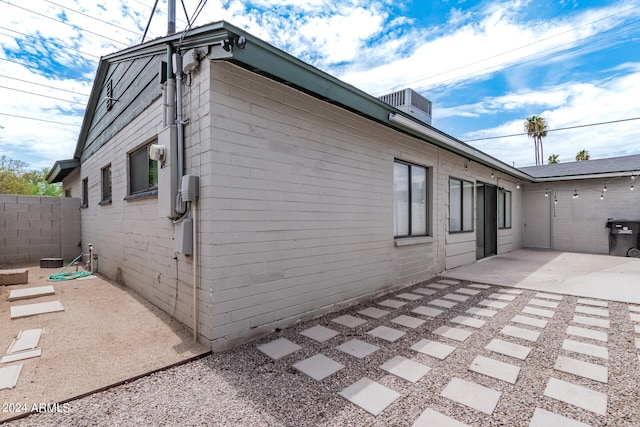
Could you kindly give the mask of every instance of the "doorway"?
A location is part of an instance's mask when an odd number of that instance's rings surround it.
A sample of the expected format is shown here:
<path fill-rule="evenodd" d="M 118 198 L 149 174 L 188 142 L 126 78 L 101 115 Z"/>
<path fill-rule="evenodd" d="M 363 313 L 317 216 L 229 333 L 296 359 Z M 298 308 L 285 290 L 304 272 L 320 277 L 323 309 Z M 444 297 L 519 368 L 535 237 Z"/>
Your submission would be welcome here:
<path fill-rule="evenodd" d="M 493 185 L 480 182 L 476 184 L 476 222 L 477 226 L 476 235 L 476 258 L 480 259 L 497 254 L 497 187 Z"/>

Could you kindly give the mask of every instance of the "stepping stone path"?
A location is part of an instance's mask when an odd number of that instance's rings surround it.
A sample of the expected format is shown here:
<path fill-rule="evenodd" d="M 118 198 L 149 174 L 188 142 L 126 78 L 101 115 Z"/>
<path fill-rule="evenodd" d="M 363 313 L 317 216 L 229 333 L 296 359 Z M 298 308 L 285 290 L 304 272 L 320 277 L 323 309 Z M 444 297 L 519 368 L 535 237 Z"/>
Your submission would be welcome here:
<path fill-rule="evenodd" d="M 529 415 L 529 427 L 553 426 L 582 427 L 590 425 L 573 418 L 607 417 L 608 396 L 600 391 L 603 384 L 609 384 L 609 305 L 607 301 L 585 298 L 565 300 L 563 295 L 440 279 L 434 283 L 422 284 L 371 305 L 355 309 L 336 317 L 327 317 L 299 332 L 300 341 L 278 338 L 257 346 L 259 351 L 279 366 L 290 366 L 298 376 L 322 383 L 322 390 L 334 390 L 345 402 L 375 417 L 387 411 L 403 411 L 402 399 L 410 398 L 414 384 L 430 381 L 437 389 L 436 407 L 430 408 L 428 402 L 408 425 L 419 426 L 463 427 L 468 420 L 485 425 L 503 401 L 508 405 L 507 393 L 526 393 L 539 404 Z M 544 390 L 518 385 L 522 377 L 530 377 L 542 354 L 551 352 L 555 358 L 546 362 Z M 629 321 L 640 363 L 640 305 L 629 304 Z M 465 360 L 466 373 L 463 378 L 447 371 L 447 365 Z M 358 377 L 350 378 L 343 373 L 336 375 L 342 383 L 336 389 L 334 376 L 346 366 L 357 366 Z M 544 334 L 552 330 L 564 334 L 555 348 L 545 348 L 549 343 Z M 475 340 L 488 338 L 480 349 L 470 352 L 468 345 Z M 512 304 L 523 308 L 503 313 Z M 560 306 L 568 316 L 555 316 Z M 558 324 L 563 318 L 567 323 L 558 330 Z M 509 413 L 509 408 L 502 407 L 499 414 Z M 562 404 L 574 409 L 561 412 Z M 461 416 L 462 412 L 479 416 Z M 536 359 L 534 365 L 526 359 Z M 428 380 L 434 374 L 438 379 Z M 370 424 L 379 424 L 381 419 Z"/>

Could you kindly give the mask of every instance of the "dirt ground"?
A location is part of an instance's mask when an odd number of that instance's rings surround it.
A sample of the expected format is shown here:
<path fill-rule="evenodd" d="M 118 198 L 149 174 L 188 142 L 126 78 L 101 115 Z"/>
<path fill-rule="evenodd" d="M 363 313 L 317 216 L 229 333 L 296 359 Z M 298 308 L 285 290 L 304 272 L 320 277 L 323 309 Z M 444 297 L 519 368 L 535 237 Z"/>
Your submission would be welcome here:
<path fill-rule="evenodd" d="M 29 283 L 25 285 L 0 286 L 0 356 L 4 355 L 18 333 L 23 329 L 45 328 L 38 347 L 42 349 L 42 356 L 13 363 L 23 363 L 22 371 L 15 388 L 10 390 L 0 390 L 0 403 L 25 404 L 29 408 L 34 404 L 61 402 L 207 353 L 208 349 L 193 339 L 192 332 L 130 290 L 100 277 L 87 280 L 74 280 L 53 283 L 47 281 L 47 277 L 61 269 L 42 269 L 38 267 L 27 267 L 29 271 Z M 61 301 L 65 311 L 10 320 L 10 306 L 44 302 Z M 55 295 L 8 302 L 10 290 L 47 285 L 54 285 Z M 20 414 L 0 411 L 0 422 Z"/>

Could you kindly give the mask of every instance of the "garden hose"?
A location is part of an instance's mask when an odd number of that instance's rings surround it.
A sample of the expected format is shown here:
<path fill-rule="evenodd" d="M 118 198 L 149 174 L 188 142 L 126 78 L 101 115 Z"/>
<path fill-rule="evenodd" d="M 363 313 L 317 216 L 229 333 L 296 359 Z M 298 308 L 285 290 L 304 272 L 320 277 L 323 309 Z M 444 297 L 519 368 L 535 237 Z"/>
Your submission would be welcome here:
<path fill-rule="evenodd" d="M 65 270 L 73 265 L 77 261 L 83 256 L 81 254 L 59 272 L 51 275 L 48 277 L 48 281 L 57 282 L 65 281 L 70 280 L 86 277 L 92 274 L 90 271 L 82 271 L 70 272 L 64 273 Z"/>

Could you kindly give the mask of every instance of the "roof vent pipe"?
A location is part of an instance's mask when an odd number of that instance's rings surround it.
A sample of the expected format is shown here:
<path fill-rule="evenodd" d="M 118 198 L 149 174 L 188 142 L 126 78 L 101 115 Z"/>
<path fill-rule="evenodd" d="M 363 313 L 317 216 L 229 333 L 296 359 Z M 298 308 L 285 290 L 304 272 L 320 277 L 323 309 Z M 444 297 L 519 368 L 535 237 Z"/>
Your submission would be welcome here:
<path fill-rule="evenodd" d="M 176 25 L 175 27 L 176 19 L 176 4 L 175 0 L 169 0 L 168 3 L 168 16 L 167 31 L 167 35 L 175 34 L 176 30 Z"/>

